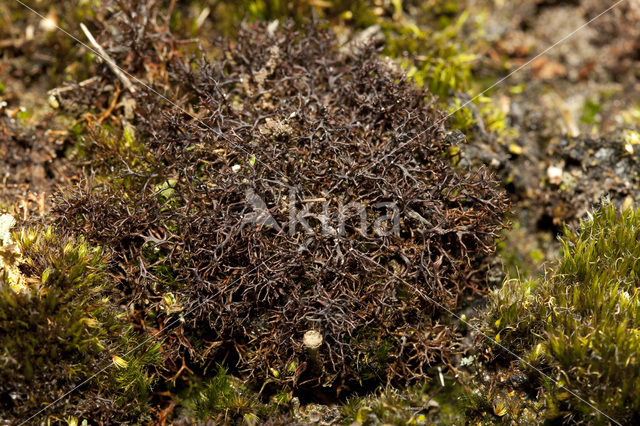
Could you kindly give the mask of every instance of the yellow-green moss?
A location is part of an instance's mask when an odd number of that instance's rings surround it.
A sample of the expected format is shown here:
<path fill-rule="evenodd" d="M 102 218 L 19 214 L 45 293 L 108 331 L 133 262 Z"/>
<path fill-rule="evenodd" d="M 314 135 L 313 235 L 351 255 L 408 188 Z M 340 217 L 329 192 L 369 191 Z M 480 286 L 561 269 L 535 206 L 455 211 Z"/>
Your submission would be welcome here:
<path fill-rule="evenodd" d="M 518 368 L 537 379 L 544 390 L 546 413 L 549 417 L 560 416 L 567 418 L 577 417 L 590 422 L 603 422 L 607 419 L 595 409 L 576 397 L 587 400 L 599 410 L 623 423 L 640 414 L 640 288 L 638 281 L 640 268 L 640 211 L 627 210 L 618 214 L 612 205 L 606 205 L 584 221 L 577 230 L 566 230 L 562 239 L 562 257 L 555 269 L 545 277 L 533 280 L 510 280 L 493 293 L 484 321 L 484 329 L 488 336 L 524 359 L 527 363 L 514 360 Z M 487 344 L 493 353 L 512 359 L 511 355 L 495 345 Z M 547 380 L 538 370 L 545 370 L 554 381 Z"/>
<path fill-rule="evenodd" d="M 24 419 L 61 397 L 56 405 L 42 414 L 51 419 L 67 413 L 78 413 L 95 420 L 103 417 L 111 419 L 135 418 L 144 414 L 152 378 L 146 373 L 146 368 L 157 361 L 158 347 L 151 344 L 141 345 L 139 350 L 132 350 L 137 347 L 136 336 L 122 320 L 123 315 L 115 300 L 114 288 L 107 272 L 108 258 L 101 248 L 89 246 L 82 238 L 72 238 L 60 235 L 52 228 L 22 228 L 13 238 L 17 255 L 13 260 L 21 275 L 21 284 L 17 286 L 7 280 L 7 275 L 0 273 L 0 392 L 3 401 L 8 401 L 2 409 L 7 419 Z M 93 380 L 92 375 L 120 358 L 124 361 Z M 76 392 L 65 395 L 70 389 L 88 379 L 87 383 Z"/>

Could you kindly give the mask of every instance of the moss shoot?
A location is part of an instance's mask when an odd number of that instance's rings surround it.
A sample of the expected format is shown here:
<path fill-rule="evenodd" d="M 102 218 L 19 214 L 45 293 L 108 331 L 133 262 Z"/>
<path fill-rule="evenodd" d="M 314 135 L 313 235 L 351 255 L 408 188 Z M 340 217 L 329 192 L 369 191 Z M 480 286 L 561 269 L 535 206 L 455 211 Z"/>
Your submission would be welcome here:
<path fill-rule="evenodd" d="M 484 322 L 484 329 L 488 336 L 528 362 L 522 363 L 496 345 L 488 344 L 486 348 L 496 362 L 511 361 L 516 368 L 528 376 L 529 387 L 541 389 L 545 416 L 601 423 L 608 421 L 598 411 L 575 396 L 575 394 L 619 422 L 626 423 L 640 415 L 640 305 L 638 279 L 640 272 L 640 211 L 627 210 L 618 214 L 612 205 L 605 205 L 596 211 L 575 230 L 566 230 L 562 239 L 562 256 L 557 266 L 543 278 L 532 280 L 510 280 L 492 294 Z M 547 379 L 538 372 L 545 371 L 556 383 Z"/>
<path fill-rule="evenodd" d="M 51 419 L 60 419 L 69 416 L 85 416 L 97 420 L 124 420 L 145 417 L 152 378 L 146 369 L 157 360 L 158 346 L 143 345 L 136 351 L 129 326 L 117 304 L 112 281 L 107 272 L 108 258 L 101 248 L 89 245 L 82 237 L 75 238 L 61 235 L 52 228 L 22 228 L 14 237 L 12 256 L 0 269 L 0 331 L 0 402 L 3 420 L 25 420 L 51 403 L 56 402 L 46 414 Z M 111 355 L 116 366 L 83 387 L 79 393 L 65 393 L 111 364 Z M 7 272 L 13 268 L 18 269 L 19 278 Z"/>

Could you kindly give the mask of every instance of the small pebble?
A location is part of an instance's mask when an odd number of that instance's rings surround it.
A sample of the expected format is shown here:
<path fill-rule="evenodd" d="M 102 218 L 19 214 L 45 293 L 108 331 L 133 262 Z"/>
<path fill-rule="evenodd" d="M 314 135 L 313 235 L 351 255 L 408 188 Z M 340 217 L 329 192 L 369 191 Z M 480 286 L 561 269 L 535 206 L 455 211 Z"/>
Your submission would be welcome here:
<path fill-rule="evenodd" d="M 559 185 L 562 181 L 563 172 L 562 168 L 556 166 L 552 166 L 547 169 L 547 176 L 550 183 L 555 185 Z"/>

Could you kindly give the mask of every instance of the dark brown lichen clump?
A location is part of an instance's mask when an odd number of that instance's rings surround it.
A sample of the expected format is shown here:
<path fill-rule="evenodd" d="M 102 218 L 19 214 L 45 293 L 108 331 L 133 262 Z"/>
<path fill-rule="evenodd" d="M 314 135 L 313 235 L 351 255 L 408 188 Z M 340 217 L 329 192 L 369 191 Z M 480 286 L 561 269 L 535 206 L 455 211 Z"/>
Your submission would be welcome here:
<path fill-rule="evenodd" d="M 331 34 L 311 25 L 302 34 L 283 24 L 276 30 L 271 26 L 245 26 L 235 42 L 218 43 L 215 50 L 188 62 L 180 54 L 150 55 L 146 52 L 117 52 L 124 64 L 178 104 L 172 105 L 141 89 L 134 94 L 136 115 L 119 130 L 97 129 L 87 151 L 97 166 L 95 179 L 57 201 L 58 225 L 112 249 L 123 270 L 121 282 L 136 315 L 151 329 L 171 325 L 165 344 L 168 370 L 177 371 L 185 359 L 190 366 L 224 359 L 246 377 L 294 386 L 321 384 L 337 388 L 344 384 L 387 381 L 405 382 L 428 377 L 427 368 L 434 362 L 446 361 L 457 349 L 457 337 L 443 308 L 456 309 L 463 294 L 482 290 L 484 275 L 507 209 L 505 196 L 485 170 L 456 170 L 448 159 L 441 112 L 431 107 L 428 94 L 417 88 L 394 65 L 379 58 L 375 49 L 340 50 Z M 324 338 L 316 356 L 303 348 L 303 334 L 313 328 Z M 101 83 L 108 83 L 112 76 L 106 69 Z M 142 53 L 152 63 L 140 66 Z"/>

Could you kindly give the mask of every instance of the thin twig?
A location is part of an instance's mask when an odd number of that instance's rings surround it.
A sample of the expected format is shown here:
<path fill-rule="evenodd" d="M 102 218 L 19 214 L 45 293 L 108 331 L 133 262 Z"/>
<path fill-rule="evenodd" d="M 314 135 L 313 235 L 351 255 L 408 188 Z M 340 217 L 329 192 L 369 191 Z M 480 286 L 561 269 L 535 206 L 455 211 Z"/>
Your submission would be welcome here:
<path fill-rule="evenodd" d="M 78 83 L 77 85 L 70 85 L 62 87 L 57 87 L 48 91 L 47 94 L 51 95 L 56 96 L 62 93 L 76 89 L 78 87 L 84 87 L 95 82 L 99 80 L 99 77 L 94 76 L 83 81 Z"/>
<path fill-rule="evenodd" d="M 111 101 L 106 111 L 100 115 L 100 116 L 97 121 L 100 126 L 104 120 L 109 117 L 116 107 L 117 106 L 117 102 L 122 91 L 123 90 L 118 87 L 116 87 L 115 92 Z"/>
<path fill-rule="evenodd" d="M 16 39 L 12 39 L 0 40 L 0 48 L 8 48 L 12 47 L 17 49 L 18 48 L 22 47 L 28 40 L 25 38 L 18 38 Z"/>
<path fill-rule="evenodd" d="M 113 72 L 121 81 L 127 90 L 128 90 L 132 93 L 135 93 L 135 87 L 129 79 L 120 69 L 115 62 L 97 42 L 86 26 L 82 22 L 80 26 L 85 35 L 91 44 L 96 50 L 99 54 L 99 55 L 107 64 Z"/>

